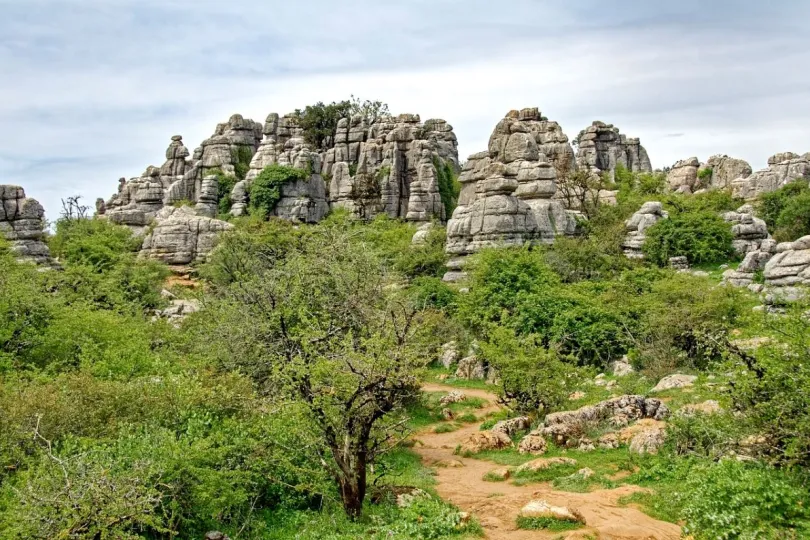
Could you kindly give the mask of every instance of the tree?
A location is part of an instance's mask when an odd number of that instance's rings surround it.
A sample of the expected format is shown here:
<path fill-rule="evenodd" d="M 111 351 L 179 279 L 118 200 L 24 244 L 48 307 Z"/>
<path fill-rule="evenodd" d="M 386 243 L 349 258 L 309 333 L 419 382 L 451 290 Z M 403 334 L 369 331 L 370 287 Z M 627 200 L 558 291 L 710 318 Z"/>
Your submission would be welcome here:
<path fill-rule="evenodd" d="M 83 205 L 80 202 L 81 196 L 71 196 L 66 199 L 61 199 L 62 207 L 61 218 L 68 221 L 83 219 L 87 218 L 87 214 L 90 208 L 89 206 Z"/>
<path fill-rule="evenodd" d="M 304 110 L 296 110 L 295 113 L 304 132 L 305 140 L 317 150 L 326 150 L 333 144 L 337 131 L 338 121 L 342 118 L 348 117 L 351 113 L 352 106 L 351 102 L 345 100 L 340 102 L 333 102 L 327 105 L 322 102 L 306 106 Z"/>
<path fill-rule="evenodd" d="M 418 394 L 421 369 L 431 360 L 426 348 L 432 341 L 428 314 L 412 307 L 413 303 L 391 291 L 384 266 L 367 244 L 350 240 L 351 233 L 341 229 L 327 227 L 313 234 L 308 241 L 256 273 L 253 279 L 232 284 L 224 298 L 225 323 L 216 334 L 233 343 L 233 329 L 241 334 L 239 344 L 229 347 L 225 366 L 250 374 L 268 396 L 285 396 L 304 404 L 330 451 L 329 469 L 337 483 L 345 511 L 352 519 L 360 516 L 366 493 L 368 467 L 382 454 L 400 442 L 405 424 L 404 405 Z"/>
<path fill-rule="evenodd" d="M 388 105 L 378 100 L 367 100 L 361 101 L 360 98 L 351 95 L 350 100 L 351 115 L 360 114 L 364 119 L 367 126 L 372 124 L 382 117 L 390 115 Z"/>
<path fill-rule="evenodd" d="M 609 187 L 608 183 L 601 176 L 582 169 L 574 169 L 568 163 L 557 165 L 558 188 L 565 203 L 566 208 L 580 211 L 588 218 L 594 215 L 600 206 L 600 191 Z"/>

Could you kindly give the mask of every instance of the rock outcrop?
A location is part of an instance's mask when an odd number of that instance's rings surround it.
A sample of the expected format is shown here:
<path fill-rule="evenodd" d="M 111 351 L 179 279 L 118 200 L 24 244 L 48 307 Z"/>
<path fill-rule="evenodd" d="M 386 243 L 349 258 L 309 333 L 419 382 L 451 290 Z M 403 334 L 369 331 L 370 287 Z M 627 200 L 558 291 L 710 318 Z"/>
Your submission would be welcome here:
<path fill-rule="evenodd" d="M 698 189 L 698 172 L 700 168 L 700 162 L 696 156 L 688 159 L 679 161 L 674 164 L 667 176 L 667 182 L 669 189 L 676 192 L 683 193 L 692 193 Z"/>
<path fill-rule="evenodd" d="M 570 167 L 572 154 L 567 151 L 567 140 L 557 124 L 544 119 L 535 107 L 518 111 L 511 111 L 496 126 L 490 138 L 488 151 L 475 154 L 469 157 L 459 178 L 462 188 L 457 208 L 448 224 L 446 252 L 452 257 L 445 279 L 450 281 L 462 278 L 463 258 L 487 247 L 518 245 L 529 243 L 551 243 L 559 235 L 569 235 L 575 232 L 576 220 L 554 197 L 557 191 L 555 167 L 541 150 L 550 154 L 556 162 Z"/>
<path fill-rule="evenodd" d="M 747 287 L 753 284 L 757 272 L 764 270 L 767 263 L 776 252 L 777 245 L 768 232 L 766 222 L 754 216 L 754 208 L 750 205 L 744 205 L 734 212 L 728 212 L 723 215 L 725 221 L 732 223 L 732 232 L 734 236 L 733 243 L 736 253 L 744 259 L 736 269 L 730 269 L 724 272 L 723 279 L 726 283 L 740 287 Z"/>
<path fill-rule="evenodd" d="M 741 159 L 733 158 L 726 155 L 716 155 L 709 158 L 704 167 L 711 169 L 712 172 L 709 184 L 710 189 L 731 189 L 733 180 L 748 178 L 752 173 L 752 169 L 749 163 Z"/>
<path fill-rule="evenodd" d="M 578 149 L 576 160 L 578 166 L 603 173 L 607 172 L 612 178 L 617 165 L 621 165 L 631 172 L 652 172 L 652 166 L 648 155 L 638 138 L 628 138 L 620 132 L 619 128 L 596 120 L 592 125 L 581 132 L 577 137 Z"/>
<path fill-rule="evenodd" d="M 776 253 L 766 264 L 764 270 L 765 286 L 784 287 L 795 287 L 801 285 L 810 285 L 810 236 L 805 236 L 793 242 L 779 243 L 776 248 Z"/>
<path fill-rule="evenodd" d="M 196 262 L 204 261 L 213 248 L 219 234 L 234 227 L 227 222 L 197 215 L 192 207 L 185 206 L 176 208 L 170 206 L 162 209 L 156 214 L 153 229 L 145 236 L 141 253 L 144 257 L 161 261 L 169 265 L 186 265 Z"/>
<path fill-rule="evenodd" d="M 45 224 L 44 219 L 44 210 L 41 204 L 34 199 L 26 197 L 23 187 L 10 185 L 0 185 L 0 234 L 9 242 L 14 253 L 18 255 L 20 260 L 28 261 L 51 267 L 54 263 L 51 258 L 49 249 L 43 241 Z"/>
<path fill-rule="evenodd" d="M 810 179 L 810 152 L 800 156 L 791 152 L 784 152 L 770 157 L 768 161 L 768 168 L 753 173 L 746 177 L 737 178 L 731 182 L 732 193 L 736 197 L 751 200 L 762 194 L 774 191 L 791 182 L 801 179 Z"/>
<path fill-rule="evenodd" d="M 642 206 L 626 223 L 627 235 L 622 247 L 627 257 L 632 258 L 643 258 L 643 245 L 646 239 L 645 230 L 652 226 L 660 220 L 668 218 L 668 214 L 663 208 L 662 202 L 646 202 Z"/>

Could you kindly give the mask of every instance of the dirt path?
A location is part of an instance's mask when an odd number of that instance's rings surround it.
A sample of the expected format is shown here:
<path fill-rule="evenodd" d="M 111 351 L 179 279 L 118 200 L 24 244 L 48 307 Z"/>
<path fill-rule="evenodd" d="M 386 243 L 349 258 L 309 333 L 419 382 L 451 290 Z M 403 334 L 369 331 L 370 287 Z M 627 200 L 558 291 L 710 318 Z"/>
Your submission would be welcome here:
<path fill-rule="evenodd" d="M 436 466 L 437 493 L 444 499 L 475 516 L 483 526 L 487 538 L 494 540 L 510 540 L 558 538 L 577 539 L 596 537 L 601 540 L 674 540 L 680 539 L 680 528 L 672 524 L 655 520 L 635 508 L 618 506 L 617 500 L 640 489 L 633 486 L 624 486 L 611 490 L 601 490 L 583 494 L 555 491 L 547 484 L 516 486 L 508 482 L 487 482 L 482 479 L 484 475 L 498 466 L 490 462 L 459 457 L 453 454 L 455 447 L 479 430 L 478 424 L 472 424 L 450 433 L 437 434 L 429 430 L 420 432 L 415 438 L 423 444 L 415 448 L 426 465 L 434 467 L 437 463 L 460 462 L 464 467 Z M 551 533 L 516 529 L 515 523 L 520 509 L 532 499 L 544 499 L 553 505 L 568 506 L 578 509 L 586 519 L 587 527 L 571 533 Z M 490 404 L 477 411 L 479 418 L 499 409 L 496 404 L 496 396 L 484 390 L 461 389 L 466 395 L 486 399 Z M 435 384 L 425 384 L 422 390 L 430 392 L 448 392 L 457 388 Z"/>

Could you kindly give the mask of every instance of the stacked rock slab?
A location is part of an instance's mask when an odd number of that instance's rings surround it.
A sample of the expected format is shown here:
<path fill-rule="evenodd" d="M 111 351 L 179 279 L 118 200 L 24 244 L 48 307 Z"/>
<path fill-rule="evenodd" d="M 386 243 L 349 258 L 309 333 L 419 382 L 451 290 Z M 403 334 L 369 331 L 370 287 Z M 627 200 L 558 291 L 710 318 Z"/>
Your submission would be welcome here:
<path fill-rule="evenodd" d="M 723 219 L 732 224 L 732 232 L 734 236 L 733 243 L 736 253 L 744 259 L 737 268 L 727 270 L 723 275 L 724 282 L 740 287 L 747 287 L 753 285 L 757 271 L 763 270 L 768 262 L 776 252 L 777 242 L 773 240 L 768 232 L 766 222 L 754 216 L 754 208 L 750 205 L 744 205 L 733 212 L 728 212 L 723 215 Z"/>
<path fill-rule="evenodd" d="M 54 264 L 51 258 L 49 249 L 43 241 L 45 224 L 44 219 L 44 210 L 40 203 L 34 199 L 27 198 L 22 187 L 10 185 L 0 185 L 0 233 L 11 245 L 11 249 L 18 255 L 20 260 L 29 261 L 42 265 L 50 266 Z"/>
<path fill-rule="evenodd" d="M 219 234 L 232 228 L 231 224 L 223 221 L 197 215 L 194 208 L 185 206 L 176 208 L 168 206 L 160 210 L 155 217 L 153 229 L 145 236 L 140 256 L 161 261 L 169 265 L 183 266 L 196 262 L 203 262 L 212 250 Z"/>
<path fill-rule="evenodd" d="M 679 161 L 674 164 L 667 176 L 667 183 L 670 190 L 681 193 L 692 193 L 698 189 L 698 172 L 700 168 L 700 162 L 696 156 L 688 159 Z"/>
<path fill-rule="evenodd" d="M 753 173 L 746 177 L 737 178 L 731 182 L 732 195 L 748 200 L 755 199 L 762 194 L 774 191 L 798 179 L 810 179 L 810 152 L 800 156 L 791 152 L 785 152 L 770 157 L 768 161 L 768 168 Z"/>
<path fill-rule="evenodd" d="M 810 236 L 805 236 L 793 242 L 779 243 L 776 248 L 776 253 L 766 264 L 764 270 L 765 286 L 782 287 L 810 286 Z"/>
<path fill-rule="evenodd" d="M 711 169 L 712 173 L 709 187 L 712 189 L 731 189 L 733 180 L 748 178 L 752 173 L 752 168 L 745 160 L 730 157 L 726 155 L 716 155 L 709 158 L 704 167 Z"/>
<path fill-rule="evenodd" d="M 452 257 L 444 280 L 453 281 L 464 278 L 462 269 L 464 258 L 487 247 L 553 242 L 556 236 L 574 234 L 577 222 L 554 197 L 557 191 L 555 167 L 540 150 L 541 146 L 555 155 L 555 159 L 568 161 L 572 155 L 565 150 L 567 143 L 559 134 L 557 124 L 544 119 L 536 108 L 510 112 L 497 124 L 490 139 L 488 151 L 472 155 L 465 164 L 459 178 L 462 188 L 457 207 L 448 225 L 446 251 Z"/>
<path fill-rule="evenodd" d="M 622 247 L 626 256 L 630 258 L 643 258 L 643 245 L 646 239 L 645 231 L 660 220 L 668 218 L 668 214 L 663 208 L 662 202 L 646 202 L 642 206 L 625 224 L 627 233 Z"/>
<path fill-rule="evenodd" d="M 620 132 L 618 128 L 600 121 L 596 121 L 577 136 L 578 150 L 576 159 L 578 167 L 598 171 L 602 173 L 607 172 L 612 177 L 617 166 L 621 165 L 631 172 L 652 172 L 652 166 L 648 155 L 638 138 L 628 138 Z"/>
<path fill-rule="evenodd" d="M 419 115 L 405 114 L 396 117 L 384 116 L 367 125 L 363 117 L 359 115 L 339 120 L 334 138 L 327 149 L 316 153 L 307 143 L 294 115 L 281 116 L 270 114 L 264 128 L 265 138 L 251 165 L 251 170 L 244 183 L 237 184 L 232 195 L 235 203 L 231 212 L 238 216 L 245 212 L 248 199 L 248 186 L 265 167 L 276 163 L 311 171 L 309 179 L 288 184 L 282 187 L 282 197 L 275 212 L 279 217 L 305 222 L 318 222 L 330 208 L 344 208 L 361 217 L 369 218 L 381 213 L 415 222 L 427 222 L 433 219 L 446 220 L 439 190 L 438 175 L 435 165 L 448 163 L 454 170 L 458 170 L 457 140 L 452 128 L 446 121 L 439 119 L 429 120 L 422 124 Z"/>

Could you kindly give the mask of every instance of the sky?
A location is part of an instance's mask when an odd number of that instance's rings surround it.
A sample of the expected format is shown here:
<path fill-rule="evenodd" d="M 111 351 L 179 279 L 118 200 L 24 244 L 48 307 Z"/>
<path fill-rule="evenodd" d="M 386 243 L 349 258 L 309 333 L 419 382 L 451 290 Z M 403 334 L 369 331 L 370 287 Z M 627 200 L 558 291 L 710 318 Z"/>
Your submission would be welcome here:
<path fill-rule="evenodd" d="M 350 95 L 387 102 L 392 113 L 419 113 L 422 119 L 444 118 L 455 127 L 461 158 L 485 149 L 492 129 L 508 110 L 534 106 L 561 125 L 571 139 L 595 119 L 614 124 L 629 136 L 639 137 L 657 168 L 694 155 L 703 160 L 719 152 L 748 160 L 755 169 L 766 167 L 768 156 L 781 151 L 810 152 L 810 55 L 805 21 L 810 20 L 810 3 L 805 0 L 669 0 L 580 0 L 571 3 L 542 0 L 297 0 L 293 2 L 274 0 L 0 0 L 0 184 L 18 184 L 45 206 L 48 220 L 58 219 L 62 198 L 79 194 L 88 205 L 117 191 L 117 178 L 138 176 L 150 165 L 161 165 L 171 136 L 180 133 L 191 151 L 234 112 L 262 122 L 271 111 L 283 114 L 315 102 L 346 99 Z"/>

